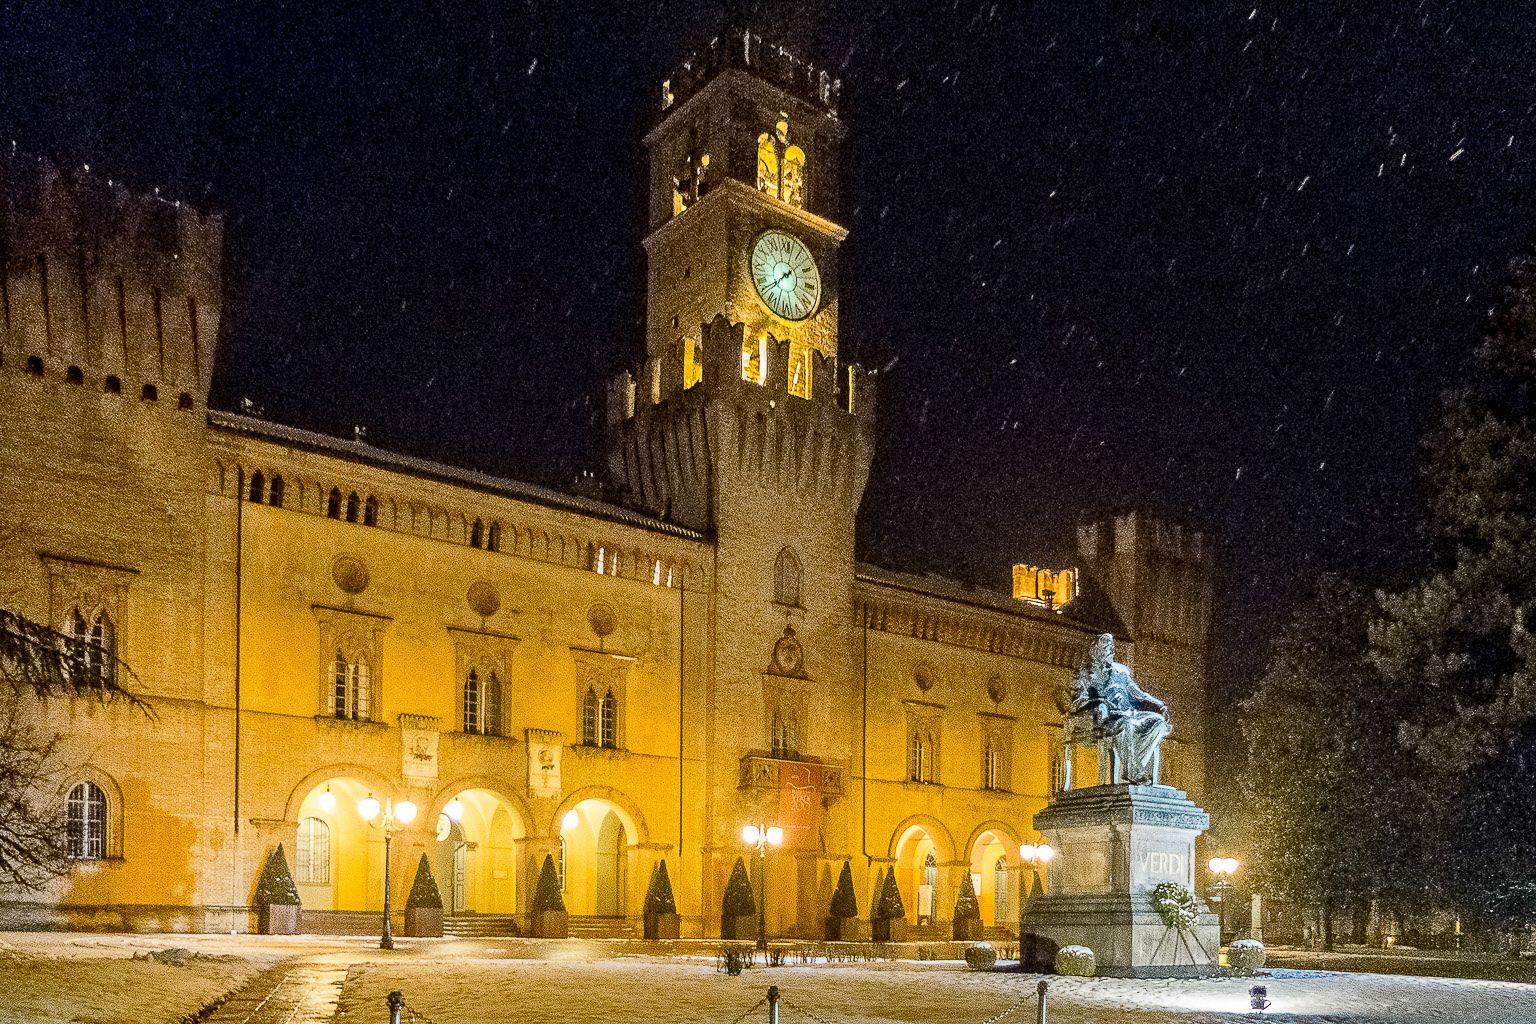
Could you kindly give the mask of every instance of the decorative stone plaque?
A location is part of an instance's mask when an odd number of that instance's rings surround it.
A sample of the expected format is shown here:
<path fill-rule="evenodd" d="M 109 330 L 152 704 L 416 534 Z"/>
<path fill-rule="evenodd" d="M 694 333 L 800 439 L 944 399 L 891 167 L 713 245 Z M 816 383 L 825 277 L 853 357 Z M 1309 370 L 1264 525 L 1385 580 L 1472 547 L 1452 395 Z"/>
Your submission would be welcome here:
<path fill-rule="evenodd" d="M 526 733 L 528 752 L 529 776 L 528 783 L 530 795 L 558 797 L 561 791 L 560 761 L 562 746 L 560 733 L 552 730 L 528 729 Z"/>
<path fill-rule="evenodd" d="M 402 774 L 406 779 L 421 780 L 435 780 L 438 776 L 438 750 L 439 742 L 438 721 L 437 717 L 406 714 L 401 714 L 399 718 L 402 738 Z"/>

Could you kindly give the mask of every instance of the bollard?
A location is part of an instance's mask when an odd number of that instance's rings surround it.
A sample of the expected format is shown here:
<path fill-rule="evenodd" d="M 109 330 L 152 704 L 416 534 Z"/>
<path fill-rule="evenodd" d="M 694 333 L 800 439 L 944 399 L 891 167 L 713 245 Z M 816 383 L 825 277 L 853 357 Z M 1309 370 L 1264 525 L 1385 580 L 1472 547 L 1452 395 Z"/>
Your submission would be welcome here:
<path fill-rule="evenodd" d="M 770 986 L 767 993 L 768 1009 L 768 1020 L 769 1024 L 779 1024 L 779 1004 L 780 994 L 777 986 Z"/>
<path fill-rule="evenodd" d="M 1038 983 L 1037 988 L 1038 1001 L 1037 1002 L 1037 1024 L 1047 1024 L 1047 997 L 1048 983 L 1043 977 Z"/>
<path fill-rule="evenodd" d="M 387 997 L 387 1001 L 390 1013 L 390 1024 L 400 1024 L 402 1012 L 405 1001 L 401 991 L 396 990 L 389 993 Z"/>

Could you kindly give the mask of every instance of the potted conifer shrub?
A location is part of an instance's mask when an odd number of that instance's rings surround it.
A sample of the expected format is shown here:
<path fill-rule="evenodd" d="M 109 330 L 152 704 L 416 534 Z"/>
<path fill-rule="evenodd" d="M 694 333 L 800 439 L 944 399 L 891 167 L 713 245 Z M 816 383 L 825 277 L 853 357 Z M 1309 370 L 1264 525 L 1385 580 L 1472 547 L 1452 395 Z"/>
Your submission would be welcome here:
<path fill-rule="evenodd" d="M 530 933 L 533 937 L 546 938 L 567 938 L 569 928 L 568 915 L 564 904 L 559 880 L 552 856 L 547 853 L 538 877 L 530 914 Z"/>
<path fill-rule="evenodd" d="M 980 939 L 982 934 L 982 925 L 979 903 L 969 873 L 964 876 L 958 899 L 955 906 L 953 922 L 953 938 L 958 941 L 972 941 Z"/>
<path fill-rule="evenodd" d="M 733 868 L 723 895 L 721 916 L 721 937 L 730 940 L 756 939 L 757 917 L 755 899 L 744 861 L 738 857 Z"/>
<path fill-rule="evenodd" d="M 846 860 L 843 865 L 831 900 L 830 915 L 827 921 L 827 933 L 829 941 L 856 942 L 866 941 L 868 937 L 864 922 L 860 921 L 850 864 Z"/>
<path fill-rule="evenodd" d="M 654 867 L 643 905 L 644 935 L 645 939 L 676 939 L 680 937 L 680 921 L 666 863 L 663 859 Z"/>
<path fill-rule="evenodd" d="M 880 942 L 905 942 L 907 937 L 907 924 L 905 908 L 893 868 L 887 870 L 872 906 L 871 923 L 874 940 Z"/>
<path fill-rule="evenodd" d="M 283 847 L 280 843 L 269 855 L 265 862 L 256 889 L 253 904 L 257 912 L 258 932 L 262 934 L 291 935 L 299 932 L 300 899 L 296 885 L 287 865 Z"/>
<path fill-rule="evenodd" d="M 441 937 L 443 933 L 443 910 L 440 892 L 430 868 L 427 855 L 422 853 L 405 906 L 405 935 L 415 937 Z"/>

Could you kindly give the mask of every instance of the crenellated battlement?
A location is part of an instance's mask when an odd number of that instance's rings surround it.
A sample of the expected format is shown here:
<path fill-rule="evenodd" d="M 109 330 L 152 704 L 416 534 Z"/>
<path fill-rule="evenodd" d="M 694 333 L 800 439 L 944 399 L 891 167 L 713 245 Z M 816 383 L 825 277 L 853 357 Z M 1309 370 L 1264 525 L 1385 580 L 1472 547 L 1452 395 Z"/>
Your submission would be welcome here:
<path fill-rule="evenodd" d="M 800 59 L 780 45 L 766 40 L 746 29 L 734 28 L 714 37 L 706 47 L 689 55 L 675 72 L 662 83 L 660 110 L 663 116 L 724 71 L 733 68 L 749 70 L 756 76 L 780 87 L 790 94 L 815 105 L 835 116 L 841 92 L 841 80 L 828 72 Z"/>
<path fill-rule="evenodd" d="M 836 359 L 762 334 L 755 337 L 744 326 L 719 316 L 700 328 L 700 339 L 683 338 L 673 350 L 649 358 L 636 376 L 625 370 L 611 379 L 608 408 L 610 473 L 626 490 L 626 500 L 647 511 L 699 529 L 708 528 L 713 487 L 722 472 L 732 472 L 740 482 L 824 501 L 859 500 L 867 476 L 875 410 L 875 388 L 872 375 L 857 366 L 840 366 Z"/>
<path fill-rule="evenodd" d="M 1119 554 L 1141 553 L 1183 562 L 1204 563 L 1209 561 L 1211 554 L 1204 534 L 1191 528 L 1136 512 L 1126 512 L 1098 522 L 1078 525 L 1079 552 L 1090 559 L 1101 560 Z"/>
<path fill-rule="evenodd" d="M 223 218 L 183 203 L 143 193 L 84 169 L 63 169 L 47 160 L 6 151 L 0 159 L 0 365 L 40 377 L 147 400 L 168 400 L 188 409 L 205 405 L 215 355 L 222 300 Z"/>

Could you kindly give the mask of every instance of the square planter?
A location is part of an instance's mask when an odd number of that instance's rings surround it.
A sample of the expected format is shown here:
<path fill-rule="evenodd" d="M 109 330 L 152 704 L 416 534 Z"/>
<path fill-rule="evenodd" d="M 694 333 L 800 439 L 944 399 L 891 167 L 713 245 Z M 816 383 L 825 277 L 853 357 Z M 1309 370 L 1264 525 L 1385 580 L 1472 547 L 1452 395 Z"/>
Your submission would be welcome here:
<path fill-rule="evenodd" d="M 568 938 L 568 916 L 567 911 L 560 911 L 530 912 L 530 935 L 539 938 Z"/>
<path fill-rule="evenodd" d="M 755 915 L 730 916 L 722 917 L 721 926 L 721 938 L 729 940 L 742 940 L 755 939 L 757 935 L 757 920 Z"/>
<path fill-rule="evenodd" d="M 983 932 L 983 925 L 980 919 L 958 919 L 953 922 L 952 931 L 953 939 L 957 941 L 975 941 L 981 939 Z"/>
<path fill-rule="evenodd" d="M 299 921 L 300 907 L 296 905 L 279 905 L 257 906 L 258 930 L 259 934 L 278 935 L 293 935 L 299 933 Z"/>
<path fill-rule="evenodd" d="M 857 918 L 845 918 L 829 917 L 827 921 L 827 937 L 829 941 L 854 943 L 869 941 L 870 931 L 867 923 Z"/>
<path fill-rule="evenodd" d="M 668 914 L 644 914 L 644 938 L 649 940 L 670 939 L 678 939 L 680 935 L 680 915 L 673 913 Z"/>
<path fill-rule="evenodd" d="M 405 935 L 409 937 L 443 937 L 443 910 L 439 907 L 407 907 L 405 911 Z"/>
<path fill-rule="evenodd" d="M 871 921 L 871 925 L 874 941 L 898 943 L 907 941 L 908 922 L 903 918 L 894 919 L 876 919 Z"/>

